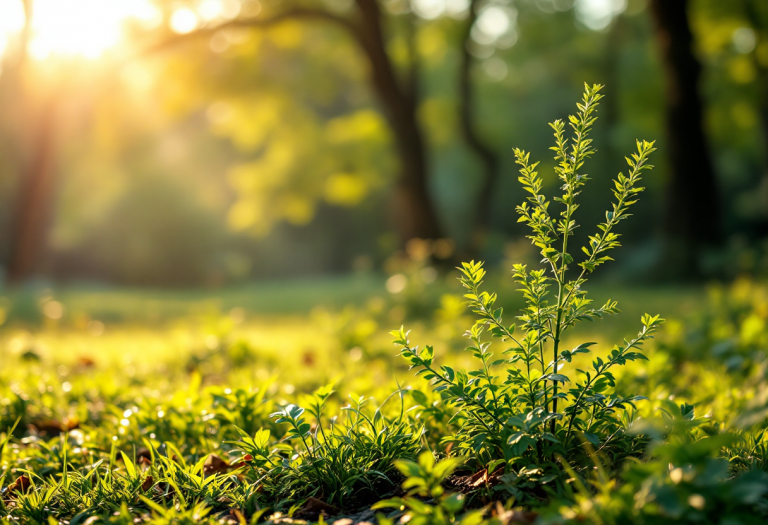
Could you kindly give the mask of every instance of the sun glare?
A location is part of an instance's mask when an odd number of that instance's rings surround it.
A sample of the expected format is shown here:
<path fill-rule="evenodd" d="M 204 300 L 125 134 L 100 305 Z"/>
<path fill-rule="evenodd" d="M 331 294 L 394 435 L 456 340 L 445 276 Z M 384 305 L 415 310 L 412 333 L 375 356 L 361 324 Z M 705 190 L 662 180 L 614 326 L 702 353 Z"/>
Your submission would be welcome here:
<path fill-rule="evenodd" d="M 126 21 L 131 21 L 149 29 L 165 23 L 176 33 L 188 33 L 203 24 L 218 19 L 232 19 L 239 13 L 241 5 L 239 0 L 201 0 L 193 7 L 178 7 L 166 21 L 161 12 L 152 0 L 34 0 L 32 21 L 28 52 L 34 59 L 44 60 L 52 56 L 98 58 L 108 50 L 119 45 L 124 38 Z M 0 58 L 16 41 L 25 24 L 25 14 L 22 0 L 0 0 Z"/>
<path fill-rule="evenodd" d="M 124 37 L 125 23 L 130 20 L 149 29 L 165 23 L 176 33 L 185 33 L 195 30 L 200 24 L 219 19 L 231 19 L 238 15 L 241 5 L 239 0 L 200 0 L 194 10 L 190 7 L 178 7 L 167 21 L 152 0 L 34 0 L 32 21 L 28 52 L 35 59 L 44 60 L 52 56 L 98 58 L 107 50 L 120 44 Z M 25 23 L 23 0 L 0 0 L 0 57 L 16 41 Z"/>
<path fill-rule="evenodd" d="M 30 42 L 30 55 L 41 60 L 53 54 L 98 58 L 103 52 L 117 44 L 122 39 L 125 20 L 132 18 L 142 23 L 155 25 L 162 22 L 161 14 L 154 5 L 147 0 L 125 0 L 118 2 L 109 2 L 102 0 L 36 0 L 33 21 L 33 36 Z"/>
<path fill-rule="evenodd" d="M 34 59 L 43 60 L 51 56 L 78 56 L 88 58 L 98 58 L 108 49 L 117 45 L 123 39 L 125 22 L 130 19 L 144 25 L 151 26 L 162 23 L 162 14 L 149 0 L 125 0 L 117 1 L 95 0 L 34 0 L 33 5 L 33 12 L 28 52 Z M 0 0 L 0 54 L 4 51 L 24 27 L 25 17 L 22 0 Z"/>

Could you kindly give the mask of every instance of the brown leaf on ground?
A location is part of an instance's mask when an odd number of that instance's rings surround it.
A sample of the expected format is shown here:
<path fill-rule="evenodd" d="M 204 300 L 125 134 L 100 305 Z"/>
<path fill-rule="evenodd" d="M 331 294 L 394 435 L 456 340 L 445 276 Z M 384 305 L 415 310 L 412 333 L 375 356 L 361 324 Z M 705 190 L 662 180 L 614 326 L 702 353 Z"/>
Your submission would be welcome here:
<path fill-rule="evenodd" d="M 484 469 L 471 476 L 466 480 L 466 484 L 474 488 L 484 485 L 488 480 L 488 474 L 487 469 Z"/>
<path fill-rule="evenodd" d="M 321 514 L 326 518 L 335 514 L 339 511 L 337 508 L 324 502 L 318 498 L 310 497 L 305 502 L 301 509 L 294 513 L 294 517 L 297 518 L 311 520 L 317 520 Z"/>
<path fill-rule="evenodd" d="M 175 494 L 175 490 L 172 485 L 164 482 L 161 482 L 154 485 L 153 489 L 158 495 L 165 496 L 169 496 Z"/>
<path fill-rule="evenodd" d="M 89 368 L 93 368 L 96 364 L 94 360 L 90 357 L 86 356 L 80 356 L 77 360 L 77 364 L 79 367 L 88 369 Z"/>
<path fill-rule="evenodd" d="M 154 480 L 152 476 L 151 475 L 146 477 L 141 486 L 142 491 L 146 492 L 152 488 L 154 484 Z"/>
<path fill-rule="evenodd" d="M 214 454 L 210 454 L 204 463 L 203 472 L 205 476 L 209 476 L 215 474 L 228 472 L 232 468 L 230 464 L 218 456 Z"/>
<path fill-rule="evenodd" d="M 55 420 L 43 420 L 30 423 L 28 427 L 30 431 L 39 435 L 40 436 L 51 436 L 60 434 L 62 431 L 61 423 Z"/>
<path fill-rule="evenodd" d="M 245 517 L 242 512 L 238 509 L 230 509 L 228 514 L 230 519 L 233 523 L 247 523 Z"/>
<path fill-rule="evenodd" d="M 31 481 L 27 475 L 23 475 L 18 478 L 8 487 L 7 491 L 9 494 L 18 493 L 26 493 L 31 486 Z"/>
<path fill-rule="evenodd" d="M 152 459 L 151 452 L 145 448 L 141 448 L 136 451 L 136 456 L 134 462 L 139 465 L 148 466 L 152 464 Z M 115 461 L 123 461 L 122 455 L 118 455 Z M 132 452 L 125 453 L 130 457 L 131 457 Z"/>
<path fill-rule="evenodd" d="M 491 474 L 488 473 L 487 469 L 483 469 L 471 475 L 461 476 L 457 476 L 454 480 L 454 484 L 458 487 L 462 487 L 470 489 L 474 489 L 485 485 L 492 486 L 498 483 L 500 477 L 504 471 L 503 466 L 497 469 Z"/>
<path fill-rule="evenodd" d="M 55 436 L 68 431 L 75 429 L 79 427 L 79 421 L 75 419 L 66 418 L 61 421 L 53 419 L 42 419 L 33 421 L 27 426 L 31 431 L 36 433 L 42 437 L 48 437 Z"/>
<path fill-rule="evenodd" d="M 303 354 L 301 359 L 303 366 L 311 367 L 315 365 L 316 361 L 315 355 L 312 350 L 306 350 Z"/>

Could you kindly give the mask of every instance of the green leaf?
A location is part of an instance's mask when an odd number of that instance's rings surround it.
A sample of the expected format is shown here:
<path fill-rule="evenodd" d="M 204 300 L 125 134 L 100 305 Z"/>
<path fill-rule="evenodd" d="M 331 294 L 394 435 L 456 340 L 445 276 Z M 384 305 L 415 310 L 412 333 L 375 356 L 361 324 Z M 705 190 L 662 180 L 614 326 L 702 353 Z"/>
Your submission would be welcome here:
<path fill-rule="evenodd" d="M 415 477 L 420 475 L 420 470 L 419 465 L 412 461 L 408 460 L 396 460 L 394 464 L 397 469 L 406 477 Z"/>
<path fill-rule="evenodd" d="M 124 452 L 120 451 L 121 456 L 123 460 L 127 473 L 130 478 L 135 478 L 137 472 L 136 468 L 134 464 L 131 460 Z"/>

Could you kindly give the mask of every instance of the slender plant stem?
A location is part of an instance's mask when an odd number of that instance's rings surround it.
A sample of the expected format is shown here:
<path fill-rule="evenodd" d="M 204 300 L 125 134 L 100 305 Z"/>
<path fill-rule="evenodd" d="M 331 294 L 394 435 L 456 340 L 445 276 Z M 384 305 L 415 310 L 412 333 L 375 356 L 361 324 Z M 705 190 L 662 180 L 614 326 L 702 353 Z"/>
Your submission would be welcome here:
<path fill-rule="evenodd" d="M 560 339 L 562 307 L 560 302 L 562 297 L 562 282 L 559 286 L 557 315 L 554 340 L 553 341 L 553 362 L 557 363 L 557 359 Z M 552 409 L 552 413 L 557 413 L 557 382 L 553 380 Z M 555 434 L 556 425 L 556 421 L 554 418 L 550 425 L 551 434 Z M 556 367 L 553 373 L 557 373 Z"/>
<path fill-rule="evenodd" d="M 464 400 L 479 408 L 485 412 L 497 423 L 502 427 L 510 428 L 506 424 L 501 421 L 498 417 L 489 410 L 482 404 L 471 398 L 464 398 Z M 425 368 L 435 375 L 438 380 L 453 386 L 456 386 L 456 384 L 449 380 L 445 378 L 436 371 L 429 366 L 423 365 Z M 479 419 L 490 432 L 492 430 L 480 419 Z"/>

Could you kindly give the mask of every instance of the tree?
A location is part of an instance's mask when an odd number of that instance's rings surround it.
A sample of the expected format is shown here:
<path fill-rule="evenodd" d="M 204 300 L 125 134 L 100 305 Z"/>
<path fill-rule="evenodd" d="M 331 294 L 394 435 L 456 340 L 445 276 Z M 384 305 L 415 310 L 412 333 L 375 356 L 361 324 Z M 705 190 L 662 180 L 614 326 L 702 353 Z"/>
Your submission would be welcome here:
<path fill-rule="evenodd" d="M 478 17 L 478 0 L 471 0 L 469 4 L 469 12 L 465 23 L 461 41 L 461 58 L 458 79 L 460 125 L 462 137 L 467 145 L 481 162 L 483 170 L 483 177 L 477 201 L 478 205 L 475 209 L 473 242 L 476 248 L 483 242 L 483 238 L 489 229 L 492 209 L 493 193 L 498 177 L 500 166 L 500 160 L 498 154 L 486 143 L 481 138 L 474 119 L 475 111 L 475 102 L 472 76 L 473 58 L 470 51 L 472 29 Z"/>
<path fill-rule="evenodd" d="M 693 38 L 687 14 L 688 0 L 652 0 L 651 9 L 655 23 L 657 39 L 664 67 L 666 84 L 665 101 L 665 118 L 670 169 L 664 227 L 671 265 L 682 276 L 690 276 L 697 268 L 697 258 L 704 247 L 718 244 L 721 240 L 721 209 L 715 172 L 711 161 L 709 145 L 703 127 L 703 104 L 699 89 L 701 66 L 693 52 Z"/>
<path fill-rule="evenodd" d="M 152 52 L 186 40 L 213 34 L 221 30 L 234 27 L 267 27 L 291 20 L 319 21 L 332 24 L 346 32 L 365 57 L 369 67 L 369 81 L 391 130 L 399 163 L 399 174 L 395 184 L 394 195 L 395 225 L 402 244 L 411 238 L 436 239 L 443 236 L 433 201 L 428 187 L 429 165 L 427 149 L 423 131 L 418 121 L 417 112 L 420 100 L 417 61 L 411 48 L 410 67 L 406 73 L 399 72 L 387 49 L 384 14 L 376 0 L 355 0 L 353 12 L 345 15 L 335 13 L 319 7 L 291 7 L 270 16 L 247 18 L 239 18 L 168 40 L 147 50 L 143 53 Z"/>
<path fill-rule="evenodd" d="M 765 4 L 756 0 L 742 0 L 745 17 L 755 34 L 755 43 L 750 54 L 753 64 L 757 72 L 757 80 L 760 121 L 766 146 L 765 152 L 768 155 L 768 64 L 759 56 L 759 51 L 762 46 L 768 46 L 768 17 L 765 9 L 761 9 Z M 768 165 L 768 156 L 764 160 Z"/>
<path fill-rule="evenodd" d="M 14 202 L 10 220 L 9 255 L 7 263 L 7 280 L 12 283 L 23 281 L 38 269 L 45 240 L 55 188 L 56 168 L 55 160 L 57 116 L 63 95 L 61 86 L 39 96 L 31 90 L 27 51 L 33 16 L 33 0 L 25 0 L 23 4 L 25 13 L 25 23 L 20 35 L 16 54 L 7 59 L 10 67 L 4 81 L 12 85 L 9 90 L 16 115 L 15 149 L 18 157 L 16 161 L 20 167 L 16 198 Z"/>

